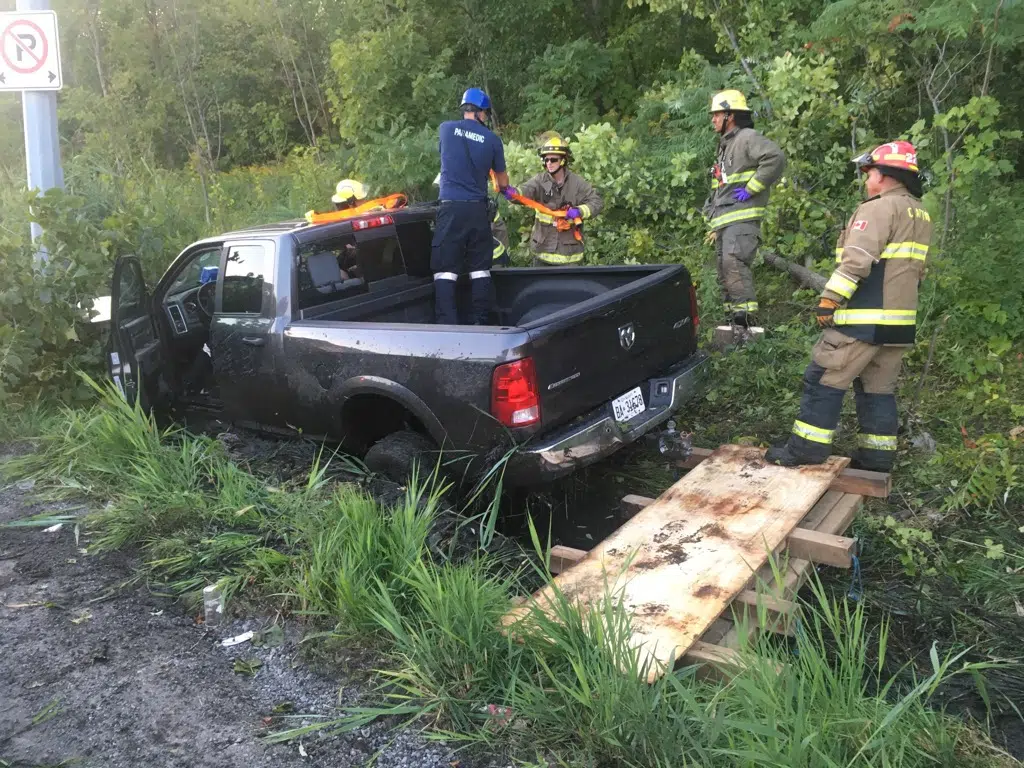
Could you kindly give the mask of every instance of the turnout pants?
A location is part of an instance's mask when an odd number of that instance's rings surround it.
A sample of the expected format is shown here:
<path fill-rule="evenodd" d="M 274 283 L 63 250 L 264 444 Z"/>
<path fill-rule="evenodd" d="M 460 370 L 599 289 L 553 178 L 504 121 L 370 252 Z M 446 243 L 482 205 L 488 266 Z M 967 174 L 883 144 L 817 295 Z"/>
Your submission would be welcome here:
<path fill-rule="evenodd" d="M 730 225 L 718 230 L 716 240 L 717 270 L 726 310 L 731 314 L 743 312 L 756 313 L 758 309 L 752 273 L 750 268 L 756 255 L 760 239 L 760 221 L 749 221 Z"/>
<path fill-rule="evenodd" d="M 804 387 L 798 416 L 788 443 L 791 453 L 818 464 L 828 458 L 839 421 L 843 398 L 848 388 L 853 384 L 859 428 L 858 448 L 853 460 L 866 469 L 889 472 L 893 465 L 897 444 L 898 413 L 894 393 L 903 355 L 908 347 L 881 346 L 854 339 L 831 327 L 824 332 L 812 350 L 812 360 L 806 369 L 803 380 Z"/>
<path fill-rule="evenodd" d="M 486 202 L 442 201 L 438 210 L 432 244 L 431 269 L 434 274 L 435 300 L 435 321 L 440 324 L 458 324 L 456 289 L 459 274 L 468 274 L 471 280 L 472 324 L 484 325 L 488 323 L 492 299 L 490 270 L 493 250 L 493 242 Z"/>

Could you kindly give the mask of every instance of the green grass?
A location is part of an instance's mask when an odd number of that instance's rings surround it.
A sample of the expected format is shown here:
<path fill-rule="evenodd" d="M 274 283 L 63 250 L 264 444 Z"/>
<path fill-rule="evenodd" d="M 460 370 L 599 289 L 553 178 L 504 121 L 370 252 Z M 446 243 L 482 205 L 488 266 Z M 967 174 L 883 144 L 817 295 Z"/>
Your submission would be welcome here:
<path fill-rule="evenodd" d="M 444 558 L 430 538 L 442 495 L 424 483 L 412 483 L 403 501 L 384 509 L 354 486 L 329 483 L 326 462 L 317 461 L 302 480 L 274 487 L 231 463 L 218 441 L 160 428 L 112 389 L 99 387 L 100 403 L 86 411 L 64 411 L 37 443 L 38 452 L 7 463 L 7 474 L 35 478 L 40 492 L 111 502 L 85 521 L 95 550 L 135 547 L 144 557 L 143 575 L 176 595 L 192 595 L 206 583 L 225 578 L 234 603 L 257 600 L 303 619 L 313 633 L 372 651 L 378 660 L 378 702 L 272 738 L 280 742 L 314 730 L 348 731 L 386 715 L 430 725 L 437 736 L 509 751 L 525 759 L 544 753 L 574 765 L 747 767 L 890 766 L 1011 766 L 977 730 L 941 711 L 939 693 L 959 676 L 973 686 L 1007 667 L 931 646 L 922 664 L 893 662 L 889 621 L 815 583 L 792 646 L 767 639 L 740 649 L 742 664 L 725 684 L 710 684 L 686 668 L 649 683 L 630 645 L 629 616 L 614 596 L 583 614 L 564 598 L 556 600 L 554 618 L 534 613 L 531 627 L 503 633 L 501 622 L 524 575 L 485 553 L 455 562 Z M 977 577 L 978 590 L 991 590 L 998 568 Z M 540 536 L 531 528 L 538 563 L 544 561 Z M 474 524 L 488 523 L 489 505 Z"/>

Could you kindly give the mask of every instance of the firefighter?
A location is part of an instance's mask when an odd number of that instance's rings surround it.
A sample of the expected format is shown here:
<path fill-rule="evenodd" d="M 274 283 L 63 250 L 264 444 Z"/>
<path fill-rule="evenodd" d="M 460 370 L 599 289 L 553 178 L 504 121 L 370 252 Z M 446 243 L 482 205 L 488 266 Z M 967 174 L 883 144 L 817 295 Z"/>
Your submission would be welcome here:
<path fill-rule="evenodd" d="M 907 141 L 893 141 L 853 160 L 864 174 L 867 200 L 857 208 L 839 239 L 836 251 L 837 265 L 825 287 L 816 310 L 817 323 L 825 330 L 812 350 L 812 359 L 804 374 L 804 388 L 799 414 L 786 444 L 768 450 L 766 460 L 785 466 L 820 463 L 828 458 L 846 390 L 853 384 L 860 433 L 852 467 L 887 472 L 893 467 L 897 442 L 898 415 L 894 392 L 903 354 L 914 344 L 919 283 L 923 277 L 932 231 L 930 216 L 920 203 L 921 191 L 915 148 Z"/>
<path fill-rule="evenodd" d="M 541 145 L 538 150 L 544 169 L 524 184 L 518 191 L 523 196 L 538 202 L 552 210 L 566 210 L 566 219 L 589 219 L 599 214 L 603 206 L 602 200 L 590 183 L 568 169 L 573 158 L 567 142 L 554 131 L 541 135 Z M 534 257 L 534 266 L 556 266 L 580 264 L 584 257 L 584 245 L 580 227 L 558 228 L 558 219 L 537 211 L 529 247 Z"/>
<path fill-rule="evenodd" d="M 501 216 L 496 204 L 494 204 L 494 215 L 491 223 L 492 243 L 492 269 L 506 267 L 510 263 L 508 231 L 507 226 Z M 434 179 L 434 185 L 440 187 L 440 173 Z"/>
<path fill-rule="evenodd" d="M 491 224 L 492 240 L 492 268 L 503 268 L 510 265 L 510 258 L 509 237 L 507 225 L 500 214 L 500 210 L 495 205 L 494 210 L 494 216 Z"/>
<path fill-rule="evenodd" d="M 489 97 L 481 88 L 468 88 L 463 95 L 461 103 L 462 119 L 443 122 L 438 133 L 441 165 L 438 214 L 432 243 L 431 268 L 434 274 L 436 323 L 457 324 L 456 284 L 459 274 L 470 274 L 473 324 L 487 324 L 490 312 L 492 292 L 490 273 L 493 249 L 490 219 L 488 215 L 488 179 L 493 169 L 498 190 L 503 192 L 509 185 L 502 142 L 487 126 L 491 104 Z"/>
<path fill-rule="evenodd" d="M 331 198 L 336 210 L 343 210 L 354 207 L 362 201 L 366 199 L 368 194 L 365 185 L 358 181 L 350 179 L 345 179 L 337 183 L 335 194 Z"/>
<path fill-rule="evenodd" d="M 718 279 L 724 294 L 725 306 L 733 325 L 744 327 L 756 325 L 755 316 L 758 309 L 751 268 L 760 241 L 760 223 L 767 205 L 770 187 L 780 180 L 786 166 L 786 158 L 779 146 L 755 130 L 752 114 L 742 93 L 736 90 L 723 90 L 712 97 L 710 108 L 712 126 L 721 136 L 715 165 L 712 169 L 712 189 L 703 209 L 709 228 L 709 237 L 716 245 Z"/>

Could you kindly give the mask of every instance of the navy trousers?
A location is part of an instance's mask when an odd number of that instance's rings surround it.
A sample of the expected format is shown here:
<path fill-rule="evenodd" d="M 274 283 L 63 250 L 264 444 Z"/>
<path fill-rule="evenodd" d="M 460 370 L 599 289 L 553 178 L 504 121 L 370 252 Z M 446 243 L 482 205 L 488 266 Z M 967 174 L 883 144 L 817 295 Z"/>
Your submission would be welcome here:
<path fill-rule="evenodd" d="M 468 274 L 471 281 L 472 324 L 487 325 L 492 302 L 491 277 L 490 271 L 493 248 L 493 242 L 486 202 L 440 201 L 432 243 L 431 268 L 434 275 L 435 297 L 435 321 L 440 324 L 458 324 L 459 313 L 457 307 L 456 286 L 459 275 Z"/>

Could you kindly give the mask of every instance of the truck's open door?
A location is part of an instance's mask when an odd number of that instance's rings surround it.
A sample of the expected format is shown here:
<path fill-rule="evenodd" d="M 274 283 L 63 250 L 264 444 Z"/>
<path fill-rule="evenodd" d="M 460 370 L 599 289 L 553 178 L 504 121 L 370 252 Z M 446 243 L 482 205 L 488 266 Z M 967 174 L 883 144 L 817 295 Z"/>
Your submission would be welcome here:
<path fill-rule="evenodd" d="M 131 255 L 118 258 L 114 268 L 111 293 L 111 342 L 108 362 L 113 381 L 129 403 L 139 402 L 146 411 L 155 403 L 159 378 L 159 370 L 163 361 L 163 351 L 139 260 Z"/>

